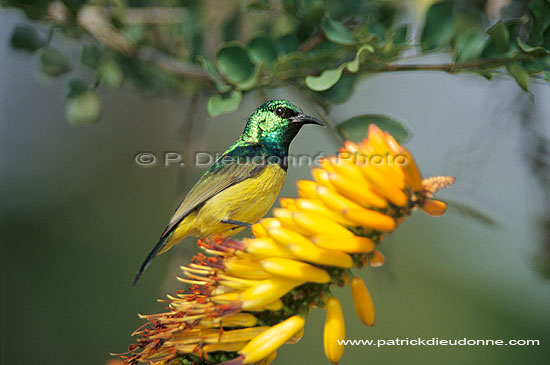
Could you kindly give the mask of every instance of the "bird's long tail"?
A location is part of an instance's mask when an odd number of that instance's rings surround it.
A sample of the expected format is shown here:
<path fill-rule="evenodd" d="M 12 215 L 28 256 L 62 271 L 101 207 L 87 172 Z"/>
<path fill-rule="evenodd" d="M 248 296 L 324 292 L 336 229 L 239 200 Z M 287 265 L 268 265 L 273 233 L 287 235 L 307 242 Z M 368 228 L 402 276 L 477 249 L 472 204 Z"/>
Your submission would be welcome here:
<path fill-rule="evenodd" d="M 143 262 L 134 279 L 133 282 L 132 286 L 135 286 L 137 282 L 142 275 L 143 273 L 148 267 L 153 259 L 161 252 L 170 236 L 170 235 L 162 237 L 161 238 L 154 247 Z"/>

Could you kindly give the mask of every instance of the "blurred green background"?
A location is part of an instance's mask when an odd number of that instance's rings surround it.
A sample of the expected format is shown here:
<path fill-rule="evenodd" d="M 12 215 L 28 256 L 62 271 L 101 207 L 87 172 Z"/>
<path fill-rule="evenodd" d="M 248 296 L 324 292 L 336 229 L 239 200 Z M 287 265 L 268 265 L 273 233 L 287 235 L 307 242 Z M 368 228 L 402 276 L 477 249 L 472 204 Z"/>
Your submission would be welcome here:
<path fill-rule="evenodd" d="M 143 323 L 136 314 L 160 311 L 165 306 L 155 301 L 181 287 L 175 279 L 179 267 L 194 250 L 186 243 L 156 259 L 137 287 L 129 285 L 140 263 L 157 239 L 178 201 L 204 170 L 198 168 L 158 165 L 147 168 L 136 165 L 134 155 L 149 151 L 161 158 L 164 152 L 184 151 L 183 141 L 190 131 L 181 130 L 190 102 L 183 98 L 145 98 L 128 87 L 119 92 L 103 95 L 104 117 L 96 126 L 74 128 L 64 120 L 64 92 L 60 82 L 48 80 L 30 72 L 36 60 L 10 50 L 8 31 L 25 19 L 17 11 L 0 12 L 0 102 L 2 174 L 1 185 L 2 218 L 1 364 L 103 364 L 110 359 L 109 352 L 124 352 L 132 340 L 130 333 Z M 441 218 L 432 218 L 417 212 L 384 241 L 382 250 L 386 256 L 386 266 L 362 271 L 376 305 L 377 317 L 375 328 L 366 328 L 356 320 L 348 290 L 337 290 L 344 300 L 348 339 L 438 338 L 443 339 L 539 339 L 542 345 L 527 347 L 347 347 L 341 364 L 382 363 L 433 363 L 544 364 L 550 356 L 550 283 L 535 266 L 542 244 L 550 239 L 539 227 L 550 202 L 530 172 L 524 147 L 530 143 L 522 125 L 528 113 L 542 135 L 550 135 L 550 87 L 533 82 L 531 96 L 520 91 L 513 81 L 503 79 L 489 82 L 479 77 L 424 73 L 402 73 L 362 79 L 350 101 L 336 106 L 332 115 L 337 122 L 361 113 L 386 113 L 404 121 L 415 134 L 408 144 L 425 176 L 445 174 L 457 176 L 457 183 L 439 196 L 480 208 L 498 223 L 487 226 L 451 210 Z M 235 113 L 215 118 L 200 117 L 204 138 L 192 142 L 199 151 L 221 152 L 240 134 L 246 118 L 263 99 L 249 94 Z M 276 364 L 327 363 L 322 348 L 323 311 L 315 310 L 307 320 L 306 333 L 301 342 L 281 348 Z M 338 147 L 324 129 L 305 127 L 291 147 L 292 154 L 332 153 Z M 309 167 L 291 167 L 282 196 L 296 196 L 295 179 L 309 177 Z M 267 96 L 292 99 L 310 114 L 316 112 L 304 99 L 282 88 Z"/>

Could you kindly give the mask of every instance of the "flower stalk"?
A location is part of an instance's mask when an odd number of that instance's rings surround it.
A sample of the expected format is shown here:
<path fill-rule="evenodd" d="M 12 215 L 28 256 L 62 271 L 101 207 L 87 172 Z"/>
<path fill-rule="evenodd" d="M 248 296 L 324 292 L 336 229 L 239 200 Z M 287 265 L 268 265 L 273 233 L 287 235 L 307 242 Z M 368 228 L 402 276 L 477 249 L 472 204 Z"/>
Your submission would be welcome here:
<path fill-rule="evenodd" d="M 182 267 L 184 277 L 179 279 L 190 286 L 169 297 L 168 312 L 143 316 L 149 323 L 134 333 L 138 338 L 123 357 L 127 364 L 270 364 L 275 358 L 279 347 L 286 343 L 295 343 L 302 337 L 306 317 L 314 307 L 327 309 L 324 339 L 325 354 L 331 363 L 339 363 L 345 347 L 337 341 L 345 339 L 344 317 L 339 300 L 331 294 L 331 287 L 350 285 L 356 313 L 360 321 L 368 326 L 374 326 L 375 310 L 371 296 L 364 282 L 350 271 L 353 267 L 362 268 L 368 264 L 372 267 L 383 266 L 385 259 L 379 248 L 385 234 L 392 231 L 414 210 L 419 208 L 431 215 L 438 216 L 444 213 L 446 204 L 432 198 L 436 192 L 454 182 L 454 177 L 423 178 L 411 154 L 390 135 L 371 124 L 368 138 L 359 143 L 346 142 L 337 155 L 325 159 L 318 168 L 312 170 L 314 181 L 302 180 L 297 182 L 299 199 L 281 198 L 281 208 L 274 209 L 272 218 L 264 218 L 252 226 L 254 237 L 237 240 L 226 238 L 200 240 L 198 244 L 204 251 L 193 258 L 190 264 Z M 373 155 L 386 156 L 385 163 L 373 164 L 363 157 Z M 390 159 L 404 163 L 389 163 Z"/>

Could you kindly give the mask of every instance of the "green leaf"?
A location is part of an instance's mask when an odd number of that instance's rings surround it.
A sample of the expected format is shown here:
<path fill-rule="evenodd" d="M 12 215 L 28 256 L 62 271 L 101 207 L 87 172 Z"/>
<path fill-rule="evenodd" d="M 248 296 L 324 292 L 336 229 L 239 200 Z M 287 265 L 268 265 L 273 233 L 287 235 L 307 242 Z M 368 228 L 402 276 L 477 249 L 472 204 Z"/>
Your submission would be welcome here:
<path fill-rule="evenodd" d="M 241 82 L 237 83 L 236 82 L 237 90 L 245 91 L 249 90 L 253 88 L 257 85 L 260 75 L 261 70 L 263 65 L 263 63 L 258 63 L 260 64 L 257 64 L 252 75 L 247 79 Z"/>
<path fill-rule="evenodd" d="M 232 88 L 224 82 L 219 73 L 214 63 L 210 61 L 200 54 L 197 59 L 201 64 L 203 68 L 208 75 L 214 82 L 218 91 L 222 93 L 227 92 Z"/>
<path fill-rule="evenodd" d="M 493 73 L 489 70 L 487 70 L 481 69 L 473 72 L 477 73 L 483 77 L 488 80 L 492 80 L 493 76 Z"/>
<path fill-rule="evenodd" d="M 77 40 L 84 34 L 84 30 L 77 25 L 76 26 L 76 22 L 75 25 L 71 25 L 67 24 L 61 27 L 61 31 L 64 37 L 69 38 L 67 39 Z"/>
<path fill-rule="evenodd" d="M 534 59 L 526 61 L 522 61 L 521 65 L 522 65 L 529 75 L 537 74 L 543 72 L 545 67 L 544 66 L 544 61 L 543 63 L 541 59 Z"/>
<path fill-rule="evenodd" d="M 92 90 L 89 90 L 73 98 L 67 99 L 65 107 L 65 116 L 70 123 L 74 125 L 87 125 L 96 123 L 101 119 L 102 111 L 102 105 L 101 100 L 97 92 Z"/>
<path fill-rule="evenodd" d="M 274 39 L 288 35 L 294 35 L 297 31 L 300 25 L 302 20 L 290 15 L 284 13 L 280 13 L 272 19 L 270 26 L 266 27 L 270 37 Z"/>
<path fill-rule="evenodd" d="M 445 200 L 448 207 L 453 210 L 464 216 L 475 220 L 488 226 L 495 227 L 499 226 L 496 220 L 487 214 L 483 212 L 478 209 L 464 203 L 453 201 Z"/>
<path fill-rule="evenodd" d="M 15 27 L 12 33 L 10 41 L 11 47 L 17 50 L 22 51 L 33 52 L 37 50 L 45 45 L 45 41 L 40 37 L 34 28 L 24 25 L 19 25 Z"/>
<path fill-rule="evenodd" d="M 338 125 L 338 128 L 344 136 L 347 139 L 358 142 L 367 137 L 368 133 L 368 128 L 370 124 L 375 124 L 381 129 L 391 134 L 399 143 L 403 143 L 410 138 L 410 133 L 406 127 L 400 122 L 386 115 L 372 114 L 365 114 L 363 115 L 355 116 L 345 121 Z"/>
<path fill-rule="evenodd" d="M 101 77 L 102 86 L 103 85 L 112 90 L 116 90 L 120 88 L 124 79 L 124 75 L 122 70 L 118 63 L 113 60 L 103 63 L 98 70 Z"/>
<path fill-rule="evenodd" d="M 274 44 L 271 40 L 264 37 L 258 37 L 251 40 L 248 46 L 248 49 L 253 62 L 257 64 L 262 62 L 269 67 L 277 57 L 277 51 Z"/>
<path fill-rule="evenodd" d="M 216 61 L 221 72 L 233 83 L 238 83 L 246 80 L 254 73 L 254 66 L 249 57 L 245 49 L 239 43 L 233 42 L 227 42 L 216 52 Z"/>
<path fill-rule="evenodd" d="M 480 58 L 481 55 L 485 46 L 485 37 L 483 33 L 477 30 L 473 29 L 466 32 L 457 37 L 455 44 L 455 59 L 456 63 L 463 63 Z"/>
<path fill-rule="evenodd" d="M 319 76 L 307 76 L 305 79 L 305 85 L 309 88 L 314 91 L 322 91 L 326 90 L 330 88 L 337 83 L 341 76 L 344 68 L 345 64 L 337 68 L 324 70 Z"/>
<path fill-rule="evenodd" d="M 82 63 L 94 69 L 98 68 L 101 62 L 103 55 L 102 50 L 94 44 L 88 44 L 83 46 L 81 54 L 81 59 Z"/>
<path fill-rule="evenodd" d="M 295 52 L 279 56 L 272 66 L 272 73 L 275 78 L 280 78 L 289 73 L 294 72 L 294 70 L 299 69 L 303 67 L 304 59 L 304 54 L 299 52 Z"/>
<path fill-rule="evenodd" d="M 239 91 L 233 91 L 223 98 L 222 95 L 217 94 L 210 97 L 207 104 L 207 110 L 209 115 L 213 117 L 223 114 L 230 113 L 236 111 L 242 99 L 242 93 Z"/>
<path fill-rule="evenodd" d="M 421 46 L 423 50 L 430 50 L 445 47 L 450 43 L 455 31 L 455 26 L 453 16 L 453 5 L 451 1 L 442 1 L 434 4 L 430 7 L 426 15 L 425 23 L 421 35 Z"/>
<path fill-rule="evenodd" d="M 271 7 L 269 7 L 269 2 L 266 0 L 256 0 L 248 3 L 245 8 L 248 10 L 267 10 Z"/>
<path fill-rule="evenodd" d="M 547 50 L 541 46 L 533 47 L 525 43 L 519 38 L 517 38 L 516 41 L 518 46 L 524 53 L 529 54 L 539 57 L 550 54 L 550 50 Z"/>
<path fill-rule="evenodd" d="M 358 71 L 361 63 L 363 62 L 363 58 L 361 57 L 364 52 L 369 53 L 374 53 L 374 48 L 370 45 L 367 44 L 362 46 L 357 50 L 355 58 L 351 61 L 346 64 L 346 67 L 348 71 L 354 73 Z"/>
<path fill-rule="evenodd" d="M 530 31 L 529 40 L 529 44 L 536 46 L 540 46 L 544 44 L 544 35 L 546 31 L 550 28 L 550 2 L 547 0 L 532 0 L 529 4 L 529 10 L 532 16 L 532 27 Z"/>
<path fill-rule="evenodd" d="M 323 0 L 298 0 L 299 10 L 304 16 L 309 20 L 314 22 L 319 20 L 323 15 L 325 11 L 325 5 Z"/>
<path fill-rule="evenodd" d="M 275 46 L 279 54 L 288 54 L 293 52 L 297 50 L 299 46 L 300 43 L 297 37 L 293 35 L 285 35 L 275 40 Z"/>
<path fill-rule="evenodd" d="M 504 22 L 500 21 L 487 31 L 490 36 L 489 40 L 485 48 L 483 56 L 486 57 L 492 57 L 506 54 L 509 50 L 510 46 L 510 35 L 509 31 Z"/>
<path fill-rule="evenodd" d="M 407 23 L 396 28 L 393 32 L 392 38 L 393 40 L 393 44 L 397 46 L 407 45 L 407 39 L 408 29 L 409 25 Z"/>
<path fill-rule="evenodd" d="M 138 44 L 147 34 L 146 29 L 143 24 L 131 24 L 127 26 L 126 26 L 123 32 L 124 36 L 134 44 Z"/>
<path fill-rule="evenodd" d="M 504 21 L 500 21 L 488 30 L 487 32 L 490 36 L 487 42 L 484 50 L 482 54 L 482 58 L 497 57 L 504 57 L 513 56 L 517 51 L 516 36 L 518 33 L 519 27 L 525 22 L 525 18 L 518 19 L 511 19 Z"/>
<path fill-rule="evenodd" d="M 66 57 L 61 53 L 55 49 L 51 48 L 44 48 L 40 51 L 39 60 L 40 64 L 39 65 L 41 72 L 48 76 L 55 77 L 67 72 L 71 69 L 70 65 Z"/>
<path fill-rule="evenodd" d="M 507 70 L 517 83 L 524 91 L 529 92 L 529 73 L 522 67 L 520 63 L 514 62 L 506 65 Z"/>
<path fill-rule="evenodd" d="M 339 81 L 333 86 L 328 90 L 316 93 L 318 96 L 332 103 L 342 103 L 346 101 L 350 98 L 353 93 L 355 84 L 358 78 L 358 75 L 352 74 L 343 74 Z"/>
<path fill-rule="evenodd" d="M 223 36 L 223 40 L 226 42 L 236 39 L 238 39 L 241 31 L 242 21 L 242 14 L 240 10 L 238 10 L 221 26 Z"/>
<path fill-rule="evenodd" d="M 297 0 L 283 0 L 282 2 L 284 10 L 288 13 L 295 15 L 298 10 Z"/>
<path fill-rule="evenodd" d="M 327 39 L 335 43 L 343 45 L 352 45 L 357 44 L 355 40 L 346 28 L 341 22 L 332 19 L 326 14 L 321 23 L 321 28 Z"/>
<path fill-rule="evenodd" d="M 89 90 L 88 84 L 82 80 L 77 78 L 73 78 L 67 81 L 67 98 L 70 99 L 75 98 L 83 94 Z"/>

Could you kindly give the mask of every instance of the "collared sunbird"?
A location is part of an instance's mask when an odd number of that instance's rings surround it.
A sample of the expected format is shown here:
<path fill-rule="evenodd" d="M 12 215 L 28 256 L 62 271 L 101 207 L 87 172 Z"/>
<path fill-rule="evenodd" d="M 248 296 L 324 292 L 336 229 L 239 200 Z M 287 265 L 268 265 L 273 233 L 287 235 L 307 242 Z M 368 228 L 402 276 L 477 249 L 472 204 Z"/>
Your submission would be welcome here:
<path fill-rule="evenodd" d="M 236 142 L 216 160 L 188 193 L 174 213 L 158 242 L 143 262 L 134 280 L 134 286 L 153 258 L 166 251 L 189 235 L 200 237 L 216 237 L 233 235 L 256 221 L 268 212 L 283 186 L 286 176 L 289 145 L 304 124 L 323 124 L 316 118 L 306 115 L 294 104 L 285 100 L 271 100 L 258 107 L 249 118 L 243 132 Z"/>

